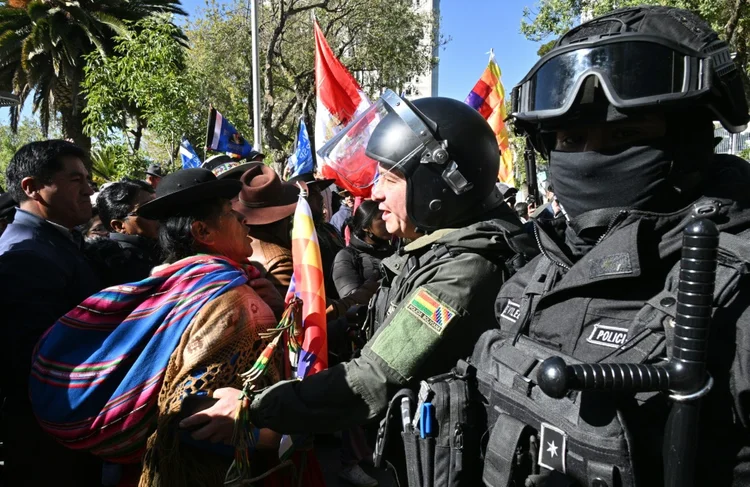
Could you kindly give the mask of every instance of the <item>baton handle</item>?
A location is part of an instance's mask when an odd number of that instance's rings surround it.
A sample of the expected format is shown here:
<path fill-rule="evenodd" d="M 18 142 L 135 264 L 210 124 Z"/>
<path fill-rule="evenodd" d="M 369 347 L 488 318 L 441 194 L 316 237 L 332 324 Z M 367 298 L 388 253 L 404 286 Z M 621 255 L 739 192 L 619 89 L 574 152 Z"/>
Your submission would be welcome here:
<path fill-rule="evenodd" d="M 708 346 L 719 238 L 719 233 L 715 224 L 709 220 L 698 220 L 688 225 L 683 234 L 683 245 L 680 265 L 674 337 L 669 361 L 656 365 L 632 364 L 595 364 L 567 365 L 561 357 L 552 357 L 545 360 L 540 367 L 537 378 L 538 383 L 543 392 L 552 398 L 562 398 L 572 390 L 597 390 L 637 392 L 668 391 L 683 395 L 691 394 L 702 389 L 706 382 L 706 356 Z"/>

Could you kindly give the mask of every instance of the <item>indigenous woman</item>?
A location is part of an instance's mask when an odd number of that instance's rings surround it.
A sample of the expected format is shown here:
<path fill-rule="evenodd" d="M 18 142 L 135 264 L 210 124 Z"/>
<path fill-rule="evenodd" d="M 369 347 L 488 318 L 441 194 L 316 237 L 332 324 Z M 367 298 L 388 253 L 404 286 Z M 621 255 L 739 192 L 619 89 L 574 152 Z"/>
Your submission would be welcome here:
<path fill-rule="evenodd" d="M 209 170 L 196 168 L 179 171 L 164 177 L 156 191 L 156 198 L 137 209 L 139 216 L 160 221 L 159 240 L 167 262 L 145 280 L 109 288 L 90 297 L 58 321 L 41 340 L 34 357 L 31 388 L 33 408 L 43 428 L 70 448 L 89 450 L 110 463 L 141 464 L 140 486 L 222 486 L 235 452 L 233 446 L 193 440 L 176 426 L 182 418 L 214 403 L 213 390 L 229 386 L 242 388 L 241 374 L 252 367 L 270 340 L 259 335 L 278 324 L 268 303 L 277 306 L 282 300 L 269 281 L 258 280 L 258 271 L 247 263 L 253 249 L 241 216 L 233 211 L 230 203 L 243 185 L 237 180 L 218 180 Z M 322 485 L 319 468 L 310 452 L 297 452 L 297 468 L 279 468 L 277 457 L 279 436 L 269 430 L 254 431 L 256 450 L 250 453 L 254 476 L 273 470 L 258 485 L 293 485 L 296 475 L 303 475 L 302 485 Z M 271 384 L 281 378 L 281 361 L 271 359 L 259 386 Z"/>

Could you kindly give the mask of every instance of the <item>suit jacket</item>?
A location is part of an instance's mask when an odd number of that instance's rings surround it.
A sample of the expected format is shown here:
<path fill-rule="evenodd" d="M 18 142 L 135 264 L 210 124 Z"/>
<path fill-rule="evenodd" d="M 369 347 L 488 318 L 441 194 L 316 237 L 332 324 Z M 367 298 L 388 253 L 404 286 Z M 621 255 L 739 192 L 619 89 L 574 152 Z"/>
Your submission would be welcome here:
<path fill-rule="evenodd" d="M 59 318 L 86 298 L 100 289 L 98 279 L 81 251 L 80 244 L 62 229 L 39 217 L 19 209 L 14 221 L 0 237 L 0 312 L 3 318 L 0 322 L 0 342 L 3 348 L 0 358 L 0 366 L 4 372 L 0 376 L 0 388 L 9 400 L 6 406 L 12 409 L 15 405 L 25 409 L 28 402 L 28 379 L 33 349 L 41 335 Z"/>

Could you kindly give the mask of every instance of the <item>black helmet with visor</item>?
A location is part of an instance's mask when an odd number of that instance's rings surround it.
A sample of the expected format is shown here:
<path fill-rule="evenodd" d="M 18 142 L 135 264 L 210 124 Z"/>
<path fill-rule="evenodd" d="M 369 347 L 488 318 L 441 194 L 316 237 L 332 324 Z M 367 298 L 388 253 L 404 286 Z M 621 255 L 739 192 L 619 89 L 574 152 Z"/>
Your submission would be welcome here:
<path fill-rule="evenodd" d="M 512 91 L 512 113 L 519 128 L 532 133 L 543 125 L 564 119 L 570 113 L 582 87 L 590 77 L 594 76 L 613 108 L 625 114 L 642 110 L 668 110 L 672 107 L 707 107 L 729 132 L 739 132 L 747 128 L 748 109 L 738 69 L 731 56 L 728 46 L 702 19 L 689 11 L 665 7 L 636 7 L 616 11 L 583 24 L 561 37 L 550 52 L 540 59 L 527 75 Z"/>
<path fill-rule="evenodd" d="M 374 104 L 322 147 L 318 153 L 326 164 L 344 180 L 355 181 L 354 175 L 361 174 L 364 166 L 375 160 L 383 168 L 400 172 L 407 179 L 407 214 L 414 225 L 423 233 L 465 222 L 503 203 L 502 196 L 495 188 L 499 166 L 499 150 L 497 140 L 490 126 L 475 109 L 457 100 L 436 97 L 418 99 L 413 102 L 403 99 L 390 90 L 386 90 Z"/>

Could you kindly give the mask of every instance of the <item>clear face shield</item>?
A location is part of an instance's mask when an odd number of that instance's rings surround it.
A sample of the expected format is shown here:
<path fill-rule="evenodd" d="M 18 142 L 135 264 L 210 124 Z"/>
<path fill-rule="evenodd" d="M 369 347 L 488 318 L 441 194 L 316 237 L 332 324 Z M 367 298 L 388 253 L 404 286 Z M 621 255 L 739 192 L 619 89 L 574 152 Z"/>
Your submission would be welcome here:
<path fill-rule="evenodd" d="M 456 163 L 450 159 L 447 149 L 448 145 L 447 141 L 439 141 L 433 135 L 435 129 L 430 127 L 428 119 L 416 109 L 391 90 L 386 90 L 376 102 L 324 145 L 318 152 L 324 166 L 336 173 L 352 192 L 364 189 L 373 185 L 376 177 L 378 163 L 390 170 L 397 169 L 408 177 L 415 169 L 414 165 L 427 164 L 435 164 L 443 168 L 442 177 L 446 184 L 458 195 L 471 190 L 472 186 L 461 174 Z M 387 154 L 379 152 L 377 160 L 369 156 L 367 151 L 373 134 L 380 123 L 391 114 L 397 116 L 401 122 L 398 133 L 386 134 L 393 136 L 392 140 L 379 141 Z"/>

